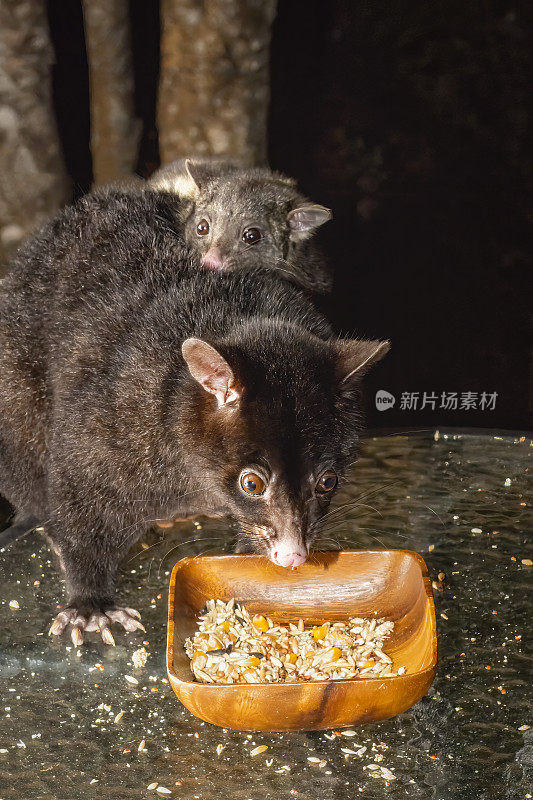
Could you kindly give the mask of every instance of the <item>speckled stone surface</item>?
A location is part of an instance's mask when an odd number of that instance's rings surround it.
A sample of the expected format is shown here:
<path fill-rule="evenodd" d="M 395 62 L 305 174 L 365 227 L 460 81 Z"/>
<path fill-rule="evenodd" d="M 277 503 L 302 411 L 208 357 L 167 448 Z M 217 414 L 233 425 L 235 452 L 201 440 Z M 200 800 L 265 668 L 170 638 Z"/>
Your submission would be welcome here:
<path fill-rule="evenodd" d="M 338 800 L 396 798 L 452 800 L 525 800 L 533 795 L 533 728 L 531 688 L 532 660 L 525 643 L 531 624 L 531 510 L 527 494 L 533 448 L 529 438 L 428 432 L 422 435 L 370 438 L 336 506 L 359 498 L 359 504 L 343 510 L 324 547 L 406 547 L 421 552 L 435 581 L 441 571 L 447 577 L 435 590 L 439 636 L 439 672 L 429 695 L 409 711 L 391 720 L 358 728 L 352 737 L 337 732 L 254 734 L 226 731 L 200 722 L 179 705 L 166 680 L 164 660 L 167 588 L 170 569 L 177 559 L 191 553 L 230 551 L 231 539 L 221 523 L 180 524 L 159 541 L 157 533 L 129 555 L 120 584 L 124 600 L 141 611 L 148 633 L 131 636 L 115 630 L 116 648 L 105 647 L 95 635 L 77 652 L 67 640 L 53 640 L 45 634 L 62 592 L 46 541 L 34 534 L 0 551 L 0 800 L 71 800 L 157 798 L 260 800 L 297 797 L 303 800 Z M 372 777 L 371 763 L 387 767 L 397 778 L 391 782 Z M 131 655 L 144 644 L 149 654 L 145 667 L 135 668 Z M 263 743 L 269 749 L 252 758 L 250 751 Z M 322 767 L 308 758 L 327 762 Z"/>

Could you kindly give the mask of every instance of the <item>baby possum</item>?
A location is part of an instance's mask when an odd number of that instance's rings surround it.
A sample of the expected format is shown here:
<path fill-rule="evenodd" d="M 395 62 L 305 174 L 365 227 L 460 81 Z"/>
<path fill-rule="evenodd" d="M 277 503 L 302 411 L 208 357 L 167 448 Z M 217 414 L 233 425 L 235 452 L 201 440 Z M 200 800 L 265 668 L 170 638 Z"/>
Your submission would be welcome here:
<path fill-rule="evenodd" d="M 330 210 L 307 200 L 298 191 L 294 180 L 265 168 L 248 168 L 236 161 L 208 159 L 180 159 L 157 171 L 147 183 L 149 189 L 176 194 L 183 202 L 179 218 L 179 225 L 186 242 L 198 253 L 205 269 L 226 270 L 255 266 L 276 270 L 295 283 L 314 292 L 328 292 L 331 288 L 331 273 L 322 254 L 311 239 L 314 232 L 332 216 Z"/>
<path fill-rule="evenodd" d="M 114 644 L 109 624 L 119 621 L 128 632 L 142 627 L 136 610 L 119 605 L 114 588 L 121 560 L 154 520 L 211 513 L 229 516 L 238 530 L 239 551 L 259 552 L 284 568 L 304 562 L 341 476 L 355 458 L 361 424 L 359 392 L 362 374 L 388 350 L 388 342 L 337 339 L 305 293 L 268 270 L 200 271 L 190 250 L 165 223 L 165 197 L 156 192 L 122 193 L 92 193 L 61 214 L 20 251 L 0 289 L 0 491 L 17 511 L 16 523 L 29 518 L 40 520 L 59 558 L 66 582 L 66 604 L 49 629 L 55 635 L 69 628 L 74 645 L 82 644 L 84 632 L 99 630 L 105 643 Z"/>

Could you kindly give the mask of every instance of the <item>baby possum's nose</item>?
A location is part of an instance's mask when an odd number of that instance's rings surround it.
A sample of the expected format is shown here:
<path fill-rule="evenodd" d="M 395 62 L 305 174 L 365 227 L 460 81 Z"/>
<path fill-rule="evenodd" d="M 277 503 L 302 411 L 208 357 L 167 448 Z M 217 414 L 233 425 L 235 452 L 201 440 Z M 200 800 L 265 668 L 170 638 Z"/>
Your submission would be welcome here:
<path fill-rule="evenodd" d="M 201 261 L 201 265 L 209 269 L 218 270 L 222 270 L 224 266 L 223 256 L 221 250 L 216 246 L 212 246 L 203 257 Z"/>

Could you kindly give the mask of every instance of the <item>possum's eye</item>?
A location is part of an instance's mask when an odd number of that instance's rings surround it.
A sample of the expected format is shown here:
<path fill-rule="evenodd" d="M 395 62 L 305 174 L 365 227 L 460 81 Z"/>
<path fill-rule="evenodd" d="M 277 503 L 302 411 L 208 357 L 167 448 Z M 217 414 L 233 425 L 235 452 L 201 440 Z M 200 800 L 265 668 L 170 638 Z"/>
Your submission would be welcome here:
<path fill-rule="evenodd" d="M 262 237 L 261 232 L 258 228 L 254 227 L 249 227 L 244 230 L 242 234 L 242 240 L 245 244 L 250 245 L 254 244 L 259 241 Z"/>
<path fill-rule="evenodd" d="M 239 483 L 242 490 L 247 494 L 256 496 L 261 495 L 266 491 L 266 483 L 258 474 L 250 471 L 248 472 L 244 471 L 240 476 Z"/>
<path fill-rule="evenodd" d="M 208 234 L 210 229 L 209 222 L 204 218 L 197 224 L 196 231 L 199 236 L 204 236 Z"/>
<path fill-rule="evenodd" d="M 338 482 L 338 478 L 336 473 L 332 470 L 328 470 L 322 474 L 316 485 L 315 490 L 318 494 L 326 494 L 332 492 L 336 487 Z"/>

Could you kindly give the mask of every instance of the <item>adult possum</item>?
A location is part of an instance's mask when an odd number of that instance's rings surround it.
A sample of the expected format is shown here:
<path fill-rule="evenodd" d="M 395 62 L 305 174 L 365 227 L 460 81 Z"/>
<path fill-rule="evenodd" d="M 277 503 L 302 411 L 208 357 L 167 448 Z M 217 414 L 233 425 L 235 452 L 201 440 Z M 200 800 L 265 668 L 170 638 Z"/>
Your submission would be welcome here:
<path fill-rule="evenodd" d="M 238 526 L 241 550 L 261 552 L 281 566 L 296 566 L 304 561 L 339 478 L 354 458 L 360 430 L 359 391 L 361 375 L 389 349 L 386 342 L 337 339 L 306 295 L 270 271 L 255 269 L 201 273 L 193 253 L 167 224 L 167 197 L 163 193 L 109 193 L 92 194 L 62 213 L 21 250 L 0 290 L 0 491 L 17 510 L 17 520 L 39 519 L 59 556 L 66 582 L 67 604 L 50 627 L 56 635 L 69 626 L 75 646 L 83 642 L 83 631 L 100 630 L 104 642 L 114 642 L 108 624 L 117 620 L 128 630 L 142 627 L 136 611 L 116 604 L 115 583 L 121 560 L 153 520 L 208 512 L 230 516 Z"/>

